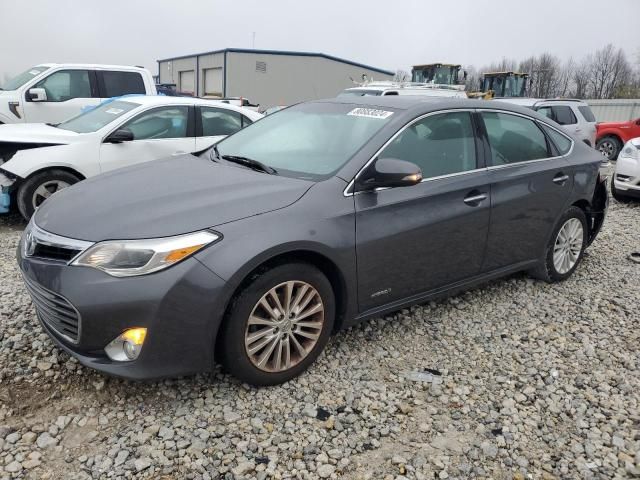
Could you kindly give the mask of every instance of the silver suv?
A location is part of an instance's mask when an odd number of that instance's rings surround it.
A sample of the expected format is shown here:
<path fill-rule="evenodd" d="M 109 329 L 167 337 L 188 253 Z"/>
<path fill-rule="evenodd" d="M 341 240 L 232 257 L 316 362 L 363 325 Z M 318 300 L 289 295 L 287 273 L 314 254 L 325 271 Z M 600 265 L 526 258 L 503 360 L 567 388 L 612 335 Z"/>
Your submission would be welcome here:
<path fill-rule="evenodd" d="M 590 146 L 594 147 L 596 143 L 596 120 L 588 104 L 581 100 L 575 99 L 546 99 L 524 98 L 495 98 L 497 100 L 516 104 L 530 108 L 544 115 L 558 123 L 568 133 Z"/>

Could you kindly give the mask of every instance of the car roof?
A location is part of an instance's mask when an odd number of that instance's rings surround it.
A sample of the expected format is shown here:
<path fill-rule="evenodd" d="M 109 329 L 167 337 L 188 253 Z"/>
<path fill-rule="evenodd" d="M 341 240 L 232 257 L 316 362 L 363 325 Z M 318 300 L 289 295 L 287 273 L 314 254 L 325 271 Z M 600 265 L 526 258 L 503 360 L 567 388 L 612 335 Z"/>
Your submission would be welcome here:
<path fill-rule="evenodd" d="M 146 106 L 151 106 L 155 105 L 159 106 L 166 105 L 188 105 L 209 106 L 245 113 L 253 112 L 249 109 L 230 104 L 220 102 L 212 100 L 186 96 L 145 95 L 123 95 L 125 96 L 112 98 L 115 101 L 124 101 Z"/>
<path fill-rule="evenodd" d="M 511 111 L 532 116 L 537 116 L 532 110 L 510 103 L 492 100 L 469 99 L 450 97 L 409 96 L 395 95 L 393 96 L 339 97 L 331 99 L 318 100 L 314 102 L 361 105 L 368 107 L 386 107 L 401 110 L 411 111 L 414 113 L 427 113 L 432 111 L 452 109 L 497 109 Z"/>
<path fill-rule="evenodd" d="M 84 68 L 100 70 L 105 69 L 123 70 L 134 71 L 147 71 L 144 67 L 137 66 L 121 65 L 93 64 L 69 63 L 44 63 L 36 65 L 36 67 L 48 67 L 46 68 L 59 67 Z"/>
<path fill-rule="evenodd" d="M 553 104 L 576 105 L 574 104 L 587 105 L 584 101 L 579 99 L 565 98 L 506 98 L 496 97 L 495 100 L 499 100 L 517 105 L 530 106 L 546 104 Z"/>

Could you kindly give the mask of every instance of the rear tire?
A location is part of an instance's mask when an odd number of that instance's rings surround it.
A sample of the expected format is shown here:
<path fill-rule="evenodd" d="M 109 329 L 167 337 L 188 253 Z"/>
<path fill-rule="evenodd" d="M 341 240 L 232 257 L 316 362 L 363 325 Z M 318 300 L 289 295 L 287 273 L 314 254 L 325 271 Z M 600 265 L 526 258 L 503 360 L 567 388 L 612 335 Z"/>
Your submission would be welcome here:
<path fill-rule="evenodd" d="M 610 187 L 612 196 L 615 200 L 621 203 L 628 203 L 633 200 L 629 197 L 620 193 L 616 188 L 615 185 L 615 175 L 616 174 L 612 175 Z"/>
<path fill-rule="evenodd" d="M 611 161 L 616 160 L 622 146 L 621 142 L 616 137 L 610 136 L 606 136 L 596 141 L 596 149 L 600 151 L 607 159 Z"/>
<path fill-rule="evenodd" d="M 37 173 L 27 179 L 18 189 L 16 198 L 19 211 L 26 220 L 29 220 L 37 208 L 51 195 L 62 189 L 72 185 L 82 180 L 68 171 L 56 169 L 52 169 Z"/>
<path fill-rule="evenodd" d="M 251 281 L 233 301 L 223 324 L 218 345 L 221 351 L 221 361 L 226 370 L 241 381 L 258 386 L 277 385 L 296 377 L 311 365 L 323 350 L 332 332 L 335 316 L 335 299 L 331 284 L 323 273 L 311 265 L 304 263 L 292 263 L 276 266 L 254 277 Z"/>
<path fill-rule="evenodd" d="M 588 226 L 585 213 L 579 208 L 572 205 L 562 216 L 555 227 L 545 250 L 545 257 L 539 266 L 530 271 L 531 276 L 549 283 L 564 281 L 572 275 L 583 258 L 584 251 L 588 243 Z"/>

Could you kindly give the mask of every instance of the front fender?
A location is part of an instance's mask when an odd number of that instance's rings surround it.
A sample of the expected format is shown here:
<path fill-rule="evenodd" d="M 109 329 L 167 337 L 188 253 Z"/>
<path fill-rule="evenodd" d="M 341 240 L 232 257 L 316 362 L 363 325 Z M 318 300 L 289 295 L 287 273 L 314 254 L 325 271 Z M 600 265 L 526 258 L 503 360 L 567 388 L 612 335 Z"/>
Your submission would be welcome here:
<path fill-rule="evenodd" d="M 88 144 L 68 144 L 21 150 L 15 153 L 11 159 L 2 165 L 2 169 L 18 177 L 25 179 L 39 171 L 58 167 L 67 168 L 76 171 L 85 178 L 99 174 L 98 147 Z"/>

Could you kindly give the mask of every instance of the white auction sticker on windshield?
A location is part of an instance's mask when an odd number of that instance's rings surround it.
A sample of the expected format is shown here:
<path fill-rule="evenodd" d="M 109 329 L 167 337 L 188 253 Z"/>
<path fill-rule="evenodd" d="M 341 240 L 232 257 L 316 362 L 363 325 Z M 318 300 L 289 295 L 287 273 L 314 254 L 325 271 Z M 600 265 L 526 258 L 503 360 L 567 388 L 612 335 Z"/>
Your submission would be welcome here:
<path fill-rule="evenodd" d="M 106 110 L 105 109 L 105 113 L 116 115 L 117 115 L 123 112 L 125 110 L 121 109 L 115 108 L 110 108 Z"/>
<path fill-rule="evenodd" d="M 363 117 L 372 118 L 385 119 L 393 115 L 393 112 L 376 109 L 366 108 L 355 108 L 346 115 Z"/>

